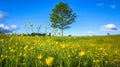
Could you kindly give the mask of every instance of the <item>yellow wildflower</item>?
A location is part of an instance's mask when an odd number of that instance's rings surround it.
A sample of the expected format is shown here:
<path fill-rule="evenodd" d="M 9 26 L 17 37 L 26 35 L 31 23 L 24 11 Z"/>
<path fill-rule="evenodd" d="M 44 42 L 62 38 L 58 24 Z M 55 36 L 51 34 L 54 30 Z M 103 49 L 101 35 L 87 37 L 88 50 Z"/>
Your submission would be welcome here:
<path fill-rule="evenodd" d="M 84 53 L 83 51 L 79 53 L 80 58 L 81 57 L 85 55 L 85 51 Z"/>
<path fill-rule="evenodd" d="M 103 50 L 102 46 L 99 50 Z"/>
<path fill-rule="evenodd" d="M 22 53 L 20 53 L 19 56 L 22 56 Z"/>
<path fill-rule="evenodd" d="M 96 59 L 98 60 L 93 60 L 94 63 L 97 63 L 101 60 Z"/>
<path fill-rule="evenodd" d="M 65 44 L 61 45 L 60 44 L 61 48 L 66 48 Z"/>
<path fill-rule="evenodd" d="M 27 50 L 28 49 L 28 45 L 27 44 L 24 48 L 24 50 Z"/>
<path fill-rule="evenodd" d="M 1 55 L 1 59 L 2 58 L 5 56 Z"/>
<path fill-rule="evenodd" d="M 106 65 L 108 62 L 109 61 L 105 61 Z"/>
<path fill-rule="evenodd" d="M 34 48 L 33 45 L 30 49 L 31 50 L 35 49 Z"/>
<path fill-rule="evenodd" d="M 24 55 L 22 56 L 26 58 L 28 56 L 26 54 L 22 54 Z"/>
<path fill-rule="evenodd" d="M 97 62 L 101 61 L 97 59 L 96 62 Z"/>
<path fill-rule="evenodd" d="M 53 57 L 50 57 L 46 58 L 46 63 L 48 66 L 52 66 L 54 61 L 54 58 Z"/>
<path fill-rule="evenodd" d="M 96 61 L 97 60 L 93 60 L 94 64 Z"/>
<path fill-rule="evenodd" d="M 5 41 L 3 40 L 5 39 L 0 39 L 1 42 Z"/>
<path fill-rule="evenodd" d="M 13 49 L 10 50 L 11 53 L 15 53 L 15 50 Z"/>
<path fill-rule="evenodd" d="M 42 61 L 38 62 L 42 65 L 43 65 L 43 62 Z"/>
<path fill-rule="evenodd" d="M 41 54 L 36 58 L 39 60 L 43 59 L 42 58 L 42 55 Z"/>
<path fill-rule="evenodd" d="M 68 55 L 68 58 L 72 57 L 70 56 L 72 55 Z"/>
<path fill-rule="evenodd" d="M 5 58 L 9 57 L 7 56 L 6 54 Z"/>

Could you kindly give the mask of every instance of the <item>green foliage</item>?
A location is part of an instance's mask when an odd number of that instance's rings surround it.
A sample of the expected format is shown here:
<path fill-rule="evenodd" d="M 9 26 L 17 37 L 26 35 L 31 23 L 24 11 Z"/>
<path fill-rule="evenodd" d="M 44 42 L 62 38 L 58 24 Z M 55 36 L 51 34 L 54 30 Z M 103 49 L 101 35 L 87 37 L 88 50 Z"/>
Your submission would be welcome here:
<path fill-rule="evenodd" d="M 45 33 L 40 33 L 41 25 L 36 27 L 36 28 L 34 28 L 32 23 L 30 22 L 32 21 L 28 21 L 28 23 L 24 24 L 24 27 L 26 31 L 26 34 L 24 35 L 36 36 L 34 35 L 43 36 L 44 36 L 49 33 L 47 31 L 47 27 L 48 26 L 44 25 Z M 36 29 L 36 31 L 34 30 Z M 28 31 L 29 31 L 29 32 L 28 33 Z M 31 34 L 30 35 L 30 33 L 31 33 Z"/>
<path fill-rule="evenodd" d="M 34 32 L 33 31 L 33 25 L 30 20 L 29 22 L 28 20 L 28 23 L 24 24 L 24 29 L 25 27 L 26 34 L 29 34 L 30 31 Z"/>
<path fill-rule="evenodd" d="M 70 28 L 70 23 L 71 25 L 74 21 L 75 22 L 76 15 L 75 14 L 74 12 L 73 14 L 73 10 L 69 7 L 67 3 L 61 2 L 60 3 L 56 5 L 54 9 L 52 11 L 54 12 L 50 15 L 51 23 L 52 21 L 51 27 L 56 28 L 58 28 L 62 30 L 62 36 L 63 34 L 63 30 L 69 28 Z"/>

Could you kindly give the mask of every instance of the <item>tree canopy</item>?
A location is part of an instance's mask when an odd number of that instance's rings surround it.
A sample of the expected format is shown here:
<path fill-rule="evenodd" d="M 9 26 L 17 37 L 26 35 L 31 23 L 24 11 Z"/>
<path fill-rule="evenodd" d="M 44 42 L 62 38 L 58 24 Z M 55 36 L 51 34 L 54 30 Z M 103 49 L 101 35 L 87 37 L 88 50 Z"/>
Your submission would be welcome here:
<path fill-rule="evenodd" d="M 75 14 L 74 12 L 73 14 L 73 10 L 69 7 L 67 3 L 61 2 L 54 7 L 56 8 L 52 8 L 54 9 L 51 11 L 53 11 L 51 15 L 50 14 L 51 23 L 52 21 L 51 27 L 61 29 L 62 33 L 62 37 L 63 35 L 63 30 L 66 29 L 70 28 L 70 23 L 71 25 L 74 21 L 75 22 L 76 15 Z"/>

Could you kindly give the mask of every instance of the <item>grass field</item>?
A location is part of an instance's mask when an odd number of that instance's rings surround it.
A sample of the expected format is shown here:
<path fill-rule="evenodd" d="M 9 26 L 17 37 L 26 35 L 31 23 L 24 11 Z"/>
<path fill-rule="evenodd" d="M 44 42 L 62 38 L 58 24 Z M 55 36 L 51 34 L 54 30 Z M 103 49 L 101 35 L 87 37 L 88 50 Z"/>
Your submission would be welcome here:
<path fill-rule="evenodd" d="M 0 34 L 0 67 L 120 67 L 120 35 L 104 36 L 92 36 L 70 37 L 62 37 L 48 36 L 42 37 L 44 36 L 24 36 L 22 35 L 18 36 L 12 35 L 8 35 Z"/>

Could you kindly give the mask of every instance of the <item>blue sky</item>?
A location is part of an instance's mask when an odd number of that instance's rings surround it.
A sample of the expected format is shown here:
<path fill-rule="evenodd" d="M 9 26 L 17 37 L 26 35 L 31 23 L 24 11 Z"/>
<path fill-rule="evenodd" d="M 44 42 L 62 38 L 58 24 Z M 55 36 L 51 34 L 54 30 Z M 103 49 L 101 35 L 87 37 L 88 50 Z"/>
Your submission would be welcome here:
<path fill-rule="evenodd" d="M 41 29 L 40 30 L 43 34 L 44 32 L 44 25 L 47 25 L 48 28 L 48 23 L 50 23 L 50 14 L 52 13 L 52 9 L 56 6 L 55 5 L 62 1 L 63 2 L 68 3 L 69 5 L 73 10 L 73 12 L 75 12 L 77 16 L 76 20 L 72 25 L 71 23 L 71 28 L 64 30 L 64 35 L 69 35 L 69 34 L 77 36 L 86 35 L 106 35 L 107 32 L 109 32 L 112 34 L 119 34 L 120 32 L 120 0 L 0 0 L 0 31 L 12 32 L 16 31 L 19 33 L 24 33 L 26 32 L 24 28 L 24 24 L 28 22 L 28 21 L 32 21 L 30 22 L 33 23 L 34 27 L 35 28 L 40 25 L 41 25 Z M 46 30 L 49 32 L 51 32 L 52 28 L 49 28 Z M 27 31 L 29 31 L 28 29 Z"/>

